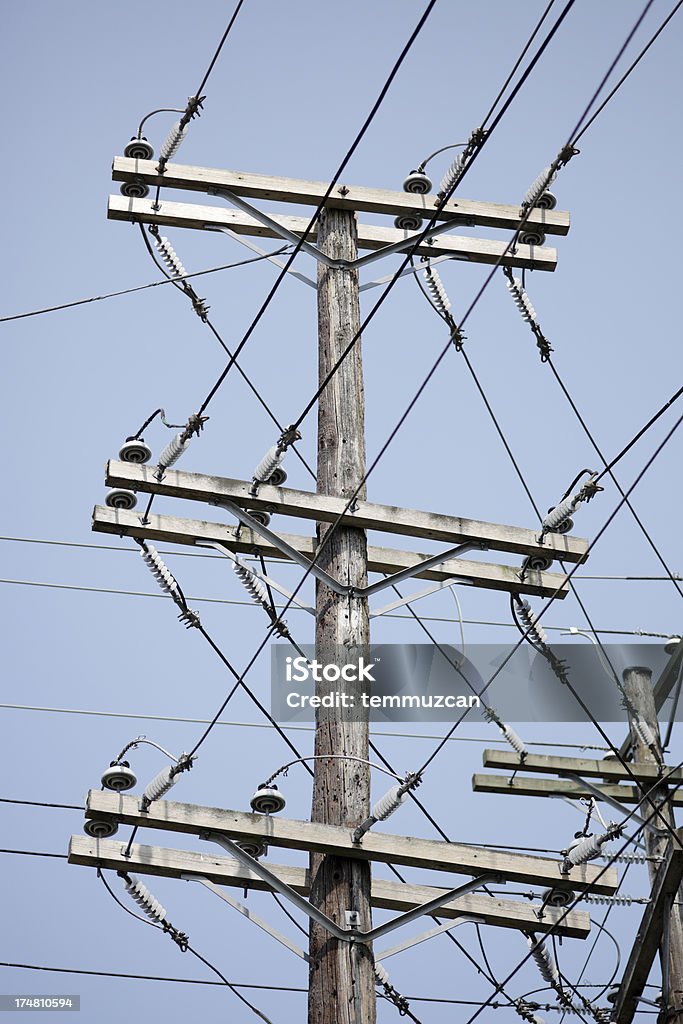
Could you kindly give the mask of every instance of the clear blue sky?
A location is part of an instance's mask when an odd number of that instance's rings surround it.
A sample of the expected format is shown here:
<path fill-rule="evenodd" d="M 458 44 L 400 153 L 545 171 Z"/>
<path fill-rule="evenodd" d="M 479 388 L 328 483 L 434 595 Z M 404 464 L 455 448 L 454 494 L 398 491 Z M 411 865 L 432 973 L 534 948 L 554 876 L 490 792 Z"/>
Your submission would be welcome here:
<path fill-rule="evenodd" d="M 6 316 L 158 280 L 136 227 L 106 221 L 111 164 L 148 110 L 184 104 L 199 82 L 230 15 L 231 3 L 45 3 L 12 1 L 3 10 L 4 171 L 1 315 Z M 106 550 L 1 541 L 3 579 L 154 594 L 155 585 L 131 543 L 90 534 L 90 508 L 104 499 L 103 463 L 159 404 L 178 423 L 196 409 L 225 363 L 221 349 L 174 288 L 160 288 L 4 324 L 2 537 L 113 545 Z M 558 270 L 527 275 L 527 286 L 563 379 L 605 454 L 614 455 L 680 384 L 680 59 L 683 25 L 680 14 L 579 144 L 581 151 L 554 185 L 560 208 L 572 211 L 572 232 L 558 241 Z M 206 104 L 177 157 L 181 162 L 321 180 L 330 179 L 425 5 L 387 0 L 340 5 L 247 0 L 206 89 Z M 170 603 L 154 598 L 3 583 L 4 704 L 191 719 L 211 718 L 231 681 L 198 634 L 180 629 Z M 394 189 L 429 151 L 466 138 L 484 116 L 545 4 L 440 0 L 344 176 L 346 182 Z M 369 480 L 369 499 L 532 528 L 535 516 L 460 357 L 452 351 Z M 3 961 L 198 978 L 210 972 L 116 907 L 92 872 L 61 860 L 2 854 Z M 642 8 L 641 0 L 578 1 L 463 184 L 461 197 L 517 204 L 542 167 L 553 160 Z M 599 463 L 497 275 L 467 324 L 468 353 L 538 505 L 553 506 L 579 470 Z M 0 797 L 78 805 L 125 741 L 143 732 L 176 752 L 194 745 L 200 724 L 0 708 L 5 772 Z M 482 742 L 455 742 L 439 755 L 420 793 L 453 840 L 560 849 L 582 822 L 566 804 L 470 793 L 470 775 L 480 769 Z M 398 284 L 365 335 L 368 458 L 375 456 L 445 342 L 443 326 L 408 278 Z M 235 982 L 306 985 L 303 965 L 205 891 L 180 881 L 154 880 L 149 886 L 202 953 Z M 243 365 L 283 423 L 293 421 L 316 388 L 315 294 L 292 278 L 284 283 L 244 352 Z M 238 1024 L 254 1018 L 228 991 L 217 988 L 73 977 L 3 969 L 0 992 L 81 992 L 83 1022 L 222 1014 Z M 287 758 L 282 740 L 266 728 L 217 727 L 174 798 L 245 809 L 254 785 Z M 244 478 L 276 438 L 275 429 L 236 374 L 231 374 L 179 468 Z M 681 632 L 681 604 L 671 582 L 585 580 L 577 584 L 592 620 L 602 630 Z M 388 961 L 395 987 L 407 994 L 478 1000 L 492 988 L 446 938 Z M 633 503 L 671 569 L 683 571 L 678 533 L 681 439 L 677 434 L 634 493 Z M 238 342 L 274 280 L 274 267 L 260 264 L 202 278 L 196 286 L 228 344 Z M 3 804 L 1 848 L 62 853 L 82 824 L 81 812 Z M 661 567 L 625 509 L 597 545 L 582 576 L 662 576 Z M 239 668 L 245 665 L 267 626 L 258 609 L 240 604 L 196 604 L 204 623 Z M 242 602 L 246 597 L 226 563 L 182 556 L 183 548 L 166 559 L 188 595 Z M 467 643 L 513 640 L 507 596 L 460 589 Z M 172 243 L 190 272 L 241 259 L 249 252 L 224 236 L 169 229 Z M 483 267 L 455 262 L 439 267 L 457 320 L 486 277 Z M 494 974 L 503 978 L 526 952 L 521 936 L 488 928 L 483 937 Z M 399 771 L 415 768 L 433 747 L 432 740 L 388 736 L 377 740 Z M 604 744 L 593 726 L 518 725 L 528 740 Z M 619 464 L 618 479 L 628 487 L 675 419 L 675 409 Z M 612 483 L 577 514 L 576 533 L 592 539 L 619 501 Z M 255 1003 L 278 1024 L 305 1019 L 303 995 L 255 992 Z M 305 818 L 310 811 L 310 779 L 300 767 L 285 782 L 290 816 Z M 472 1008 L 413 1003 L 424 1024 L 467 1019 Z M 583 980 L 602 984 L 613 973 L 614 951 L 603 938 Z M 376 624 L 375 641 L 421 640 L 415 625 L 398 618 Z M 573 596 L 551 608 L 544 621 L 555 627 L 587 625 Z M 626 56 L 629 62 L 672 6 L 656 0 Z M 420 813 L 406 806 L 388 830 L 435 837 Z M 573 939 L 560 948 L 561 969 L 575 980 L 589 946 Z M 269 897 L 252 895 L 248 903 L 296 940 L 297 934 Z M 609 918 L 626 955 L 639 914 L 618 909 Z M 224 717 L 231 722 L 263 724 L 247 697 L 236 695 Z M 453 620 L 454 603 L 445 592 L 418 605 L 420 614 Z M 265 654 L 248 678 L 264 701 L 269 695 L 269 661 Z M 144 747 L 133 756 L 141 780 L 160 769 L 159 755 Z M 543 983 L 528 964 L 508 986 L 515 997 Z M 165 499 L 156 511 L 210 519 L 205 508 Z M 301 643 L 311 640 L 310 618 L 294 611 L 287 618 Z M 174 116 L 162 114 L 148 125 L 157 149 Z M 459 640 L 455 621 L 431 623 L 441 642 Z M 622 889 L 644 895 L 645 872 L 633 869 Z M 315 420 L 308 417 L 301 449 L 314 460 Z M 290 484 L 308 489 L 311 481 L 290 457 Z M 145 435 L 158 454 L 168 435 L 159 424 Z M 482 725 L 457 731 L 490 742 L 498 734 Z M 476 937 L 462 927 L 456 935 L 480 961 Z M 310 732 L 292 733 L 304 751 L 313 745 Z M 399 264 L 393 258 L 372 268 L 381 277 Z M 298 573 L 280 569 L 281 582 L 293 585 Z M 683 757 L 675 729 L 671 763 Z M 447 166 L 444 156 L 433 161 L 436 180 Z M 395 1008 L 383 1005 L 380 1021 L 395 1019 Z M 412 871 L 411 880 L 444 881 Z M 364 297 L 366 314 L 379 292 Z"/>

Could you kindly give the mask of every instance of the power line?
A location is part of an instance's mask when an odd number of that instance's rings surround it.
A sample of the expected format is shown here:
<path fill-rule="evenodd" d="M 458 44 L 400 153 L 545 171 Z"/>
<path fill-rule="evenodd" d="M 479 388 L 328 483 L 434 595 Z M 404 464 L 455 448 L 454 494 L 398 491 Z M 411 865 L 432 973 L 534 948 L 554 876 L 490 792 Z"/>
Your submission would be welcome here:
<path fill-rule="evenodd" d="M 78 592 L 108 594 L 118 596 L 130 596 L 166 600 L 172 600 L 166 594 L 70 584 L 0 578 L 0 584 L 64 590 Z M 594 629 L 595 634 L 619 636 L 627 635 L 664 638 L 675 634 L 635 629 Z M 246 607 L 251 609 L 259 607 L 251 601 L 244 600 L 211 598 L 196 596 L 190 596 L 186 599 L 195 603 L 208 603 Z M 496 627 L 512 628 L 513 624 L 503 621 L 471 619 L 463 619 L 463 624 Z M 460 620 L 447 616 L 420 616 L 421 620 L 454 624 Z M 414 615 L 399 613 L 385 613 L 382 618 L 411 619 Z M 275 605 L 275 610 L 279 612 L 284 610 L 305 611 L 295 605 L 290 607 L 283 603 Z M 567 632 L 569 627 L 556 625 L 544 627 L 549 631 Z M 111 550 L 129 550 L 113 548 Z M 166 552 L 172 554 L 177 552 Z"/>
<path fill-rule="evenodd" d="M 164 982 L 183 984 L 223 987 L 224 982 L 207 979 L 195 979 L 106 971 L 91 970 L 82 968 L 66 968 L 53 966 L 0 961 L 0 967 L 56 973 L 72 974 L 99 977 L 110 977 L 131 980 L 138 980 Z M 308 989 L 289 986 L 268 985 L 232 982 L 234 988 L 296 993 L 306 993 Z"/>
<path fill-rule="evenodd" d="M 77 542 L 46 539 L 6 536 L 0 536 L 0 541 L 57 546 L 79 549 L 88 549 L 137 554 L 136 548 L 85 542 Z M 670 582 L 670 576 L 638 575 L 594 575 L 581 573 L 574 578 L 582 580 L 603 581 Z M 164 549 L 158 548 L 159 554 L 177 557 L 203 558 L 219 561 L 224 560 L 222 555 L 201 551 L 184 551 L 176 549 Z M 283 566 L 283 559 L 265 558 L 266 562 L 275 565 Z M 480 620 L 463 620 L 467 623 L 510 625 L 507 623 L 491 623 Z M 681 580 L 683 576 L 675 571 L 674 578 Z M 252 605 L 253 602 L 234 602 Z"/>
<path fill-rule="evenodd" d="M 118 712 L 0 703 L 0 709 L 52 713 L 69 714 L 119 719 L 126 719 L 187 724 L 208 724 L 209 720 L 205 719 Z M 526 740 L 526 746 L 559 747 L 576 750 L 610 751 L 610 747 L 587 743 L 571 743 L 551 741 L 534 741 Z M 424 734 L 409 732 L 388 732 L 372 729 L 370 735 L 394 738 L 403 738 L 427 740 L 439 739 L 433 734 Z M 495 737 L 476 737 L 454 736 L 450 740 L 457 742 L 507 745 L 505 740 Z M 229 721 L 220 719 L 215 725 L 222 726 L 262 729 L 272 729 L 269 722 L 251 722 Z M 307 726 L 286 724 L 282 727 L 288 731 L 298 731 L 315 732 L 315 726 Z"/>
<path fill-rule="evenodd" d="M 18 314 L 0 317 L 0 323 L 32 317 L 104 300 L 175 283 L 176 278 L 166 278 L 166 279 L 82 299 L 71 301 L 57 305 L 38 309 Z M 271 258 L 285 253 L 290 246 L 285 246 L 270 253 L 207 269 L 186 275 L 186 278 L 194 278 L 227 270 L 237 268 Z"/>
<path fill-rule="evenodd" d="M 584 125 L 580 132 L 573 141 L 578 142 L 612 98 L 621 87 L 644 56 L 682 5 L 683 0 L 678 0 L 673 9 L 637 57 L 629 67 L 622 77 L 595 112 L 588 122 Z"/>

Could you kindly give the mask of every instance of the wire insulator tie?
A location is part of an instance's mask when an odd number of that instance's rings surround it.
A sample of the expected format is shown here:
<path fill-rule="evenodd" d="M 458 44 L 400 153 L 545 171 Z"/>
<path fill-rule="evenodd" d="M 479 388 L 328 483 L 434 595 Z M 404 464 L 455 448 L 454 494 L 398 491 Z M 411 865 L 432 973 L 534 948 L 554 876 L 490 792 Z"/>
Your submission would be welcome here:
<path fill-rule="evenodd" d="M 538 200 L 553 182 L 556 179 L 557 173 L 551 166 L 546 166 L 539 174 L 525 194 L 522 204 L 523 210 L 536 206 Z"/>
<path fill-rule="evenodd" d="M 155 233 L 152 233 L 153 242 L 167 268 L 171 273 L 172 276 L 183 278 L 187 276 L 187 271 L 183 265 L 173 247 L 166 236 L 161 236 Z"/>

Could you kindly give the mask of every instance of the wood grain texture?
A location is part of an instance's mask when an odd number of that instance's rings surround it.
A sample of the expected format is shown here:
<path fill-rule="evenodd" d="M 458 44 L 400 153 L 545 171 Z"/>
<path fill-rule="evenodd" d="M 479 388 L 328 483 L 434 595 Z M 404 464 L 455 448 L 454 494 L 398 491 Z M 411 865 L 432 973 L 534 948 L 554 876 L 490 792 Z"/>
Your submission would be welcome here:
<path fill-rule="evenodd" d="M 337 367 L 318 402 L 318 452 L 317 493 L 347 502 L 362 483 L 365 471 L 365 401 L 361 345 L 358 272 L 353 270 L 328 268 L 318 263 L 318 288 L 319 382 L 324 384 L 329 373 Z M 313 787 L 311 821 L 353 829 L 370 814 L 370 770 L 367 764 L 341 759 L 338 755 L 369 759 L 369 714 L 321 707 L 316 712 L 315 753 L 318 757 L 332 754 L 338 757 L 316 761 Z M 356 948 L 333 938 L 323 927 L 310 921 L 308 1024 L 374 1024 L 376 1017 L 375 979 L 370 946 Z M 312 852 L 310 857 L 311 903 L 343 927 L 347 910 L 358 912 L 358 927 L 365 931 L 372 929 L 371 896 L 371 865 L 348 857 Z M 368 598 L 340 596 L 316 580 L 316 660 L 338 663 L 341 651 L 366 650 L 370 639 Z M 317 559 L 319 566 L 338 581 L 357 587 L 367 587 L 367 541 L 365 531 L 343 523 L 337 529 L 321 522 L 317 534 L 319 545 L 330 535 Z M 355 260 L 357 250 L 355 213 L 327 207 L 320 216 L 318 236 L 321 249 L 335 259 Z M 360 709 L 363 684 L 350 683 L 347 691 Z M 322 698 L 339 684 L 323 681 L 316 683 L 316 694 Z M 355 343 L 341 363 L 337 364 L 355 338 Z M 364 485 L 357 496 L 366 499 Z"/>
<path fill-rule="evenodd" d="M 114 840 L 97 840 L 84 835 L 73 835 L 69 843 L 68 862 L 72 864 L 118 870 L 124 869 L 154 876 L 177 878 L 189 874 L 205 877 L 216 884 L 261 891 L 271 891 L 268 883 L 233 858 L 206 853 L 132 844 L 129 856 L 124 857 L 122 843 Z M 512 929 L 531 930 L 544 933 L 552 929 L 555 934 L 567 937 L 584 939 L 590 934 L 590 918 L 587 912 L 573 910 L 566 914 L 559 908 L 547 907 L 542 918 L 538 917 L 535 908 L 527 902 L 503 899 L 486 895 L 468 894 L 443 905 L 438 912 L 440 918 L 453 919 L 466 915 L 475 915 L 491 926 Z M 435 898 L 447 890 L 443 888 L 372 879 L 371 902 L 373 907 L 399 912 L 406 912 Z M 310 871 L 302 867 L 274 864 L 265 859 L 266 866 L 284 882 L 306 898 L 310 893 Z"/>
<path fill-rule="evenodd" d="M 515 775 L 514 779 L 510 776 L 487 774 L 474 774 L 472 778 L 472 787 L 474 791 L 504 794 L 545 797 L 591 797 L 590 791 L 576 782 L 563 779 L 545 779 Z M 606 796 L 626 804 L 636 804 L 640 802 L 642 794 L 635 786 L 619 785 L 604 785 L 595 787 L 605 792 Z M 671 801 L 674 806 L 683 806 L 683 793 L 674 792 L 671 797 Z"/>
<path fill-rule="evenodd" d="M 651 785 L 660 777 L 659 767 L 653 763 L 635 762 L 629 766 L 630 772 L 620 762 L 611 759 L 601 760 L 550 755 L 541 755 L 527 754 L 522 762 L 514 751 L 485 749 L 482 755 L 482 762 L 485 767 L 508 769 L 550 775 L 574 774 L 590 778 L 600 778 L 607 782 L 623 782 L 632 783 L 634 778 L 641 782 Z M 665 767 L 664 771 L 672 783 L 683 782 L 683 769 L 675 769 L 669 777 L 670 769 Z"/>
<path fill-rule="evenodd" d="M 85 817 L 101 818 L 153 829 L 200 835 L 216 831 L 236 840 L 266 839 L 269 846 L 325 853 L 470 876 L 492 873 L 512 882 L 579 890 L 590 884 L 598 894 L 611 894 L 616 890 L 617 874 L 612 868 L 606 871 L 589 864 L 573 870 L 571 882 L 559 873 L 561 858 L 554 859 L 400 835 L 389 834 L 373 830 L 366 834 L 361 845 L 354 845 L 348 828 L 272 816 L 257 815 L 235 810 L 201 806 L 166 800 L 155 801 L 145 813 L 140 812 L 138 797 L 91 789 L 86 800 Z"/>
<path fill-rule="evenodd" d="M 179 203 L 163 200 L 156 204 L 153 200 L 127 198 L 121 195 L 110 195 L 108 205 L 108 219 L 112 220 L 200 230 L 215 227 L 226 227 L 238 234 L 266 238 L 280 238 L 276 231 L 248 214 L 226 206 L 205 206 Z M 435 257 L 444 255 L 474 263 L 493 265 L 500 260 L 502 266 L 553 272 L 557 266 L 557 252 L 554 247 L 517 245 L 514 251 L 506 252 L 507 242 L 476 238 L 450 233 L 427 239 L 415 249 L 415 255 Z M 358 249 L 376 251 L 386 246 L 393 245 L 405 238 L 405 231 L 374 225 L 358 225 Z M 311 219 L 303 217 L 271 215 L 273 220 L 291 232 L 302 236 L 307 230 Z M 315 226 L 307 235 L 308 241 L 315 241 L 319 233 Z"/>
<path fill-rule="evenodd" d="M 397 534 L 444 542 L 453 545 L 468 541 L 482 542 L 488 549 L 513 552 L 525 555 L 542 553 L 568 562 L 581 562 L 587 558 L 587 540 L 566 534 L 547 534 L 542 545 L 538 542 L 538 531 L 475 520 L 444 514 L 380 504 L 359 500 L 355 509 L 346 511 L 346 499 L 332 495 L 317 494 L 285 487 L 260 486 L 256 497 L 250 496 L 251 482 L 168 469 L 160 482 L 155 478 L 156 467 L 150 464 L 140 465 L 112 460 L 107 465 L 106 486 L 130 488 L 139 491 L 215 504 L 227 499 L 244 508 L 261 509 L 285 516 L 330 523 L 342 516 L 341 523 L 359 529 Z"/>
<path fill-rule="evenodd" d="M 145 161 L 116 156 L 113 163 L 112 176 L 113 181 L 140 180 L 151 185 L 209 193 L 213 189 L 225 189 L 245 197 L 305 205 L 318 206 L 328 190 L 328 183 L 169 163 L 163 175 L 157 174 L 157 160 Z M 436 211 L 437 196 L 409 194 L 404 192 L 375 189 L 339 183 L 326 202 L 326 206 L 351 211 L 364 211 L 394 216 L 419 209 L 427 215 Z M 520 225 L 520 206 L 469 200 L 455 197 L 437 211 L 438 220 L 454 219 L 456 223 L 514 230 Z M 567 235 L 571 224 L 568 212 L 534 208 L 526 224 L 527 229 L 538 226 L 547 234 Z"/>

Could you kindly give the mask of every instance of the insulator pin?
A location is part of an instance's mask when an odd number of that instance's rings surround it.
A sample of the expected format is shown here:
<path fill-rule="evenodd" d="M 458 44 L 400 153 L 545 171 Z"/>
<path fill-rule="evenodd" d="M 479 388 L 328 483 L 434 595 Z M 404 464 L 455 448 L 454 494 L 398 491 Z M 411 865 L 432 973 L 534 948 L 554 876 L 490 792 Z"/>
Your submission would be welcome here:
<path fill-rule="evenodd" d="M 124 876 L 124 882 L 126 889 L 132 898 L 140 907 L 149 918 L 156 922 L 162 923 L 166 917 L 166 910 L 151 894 L 145 885 L 134 875 Z"/>

